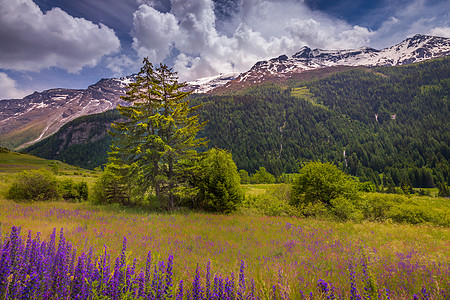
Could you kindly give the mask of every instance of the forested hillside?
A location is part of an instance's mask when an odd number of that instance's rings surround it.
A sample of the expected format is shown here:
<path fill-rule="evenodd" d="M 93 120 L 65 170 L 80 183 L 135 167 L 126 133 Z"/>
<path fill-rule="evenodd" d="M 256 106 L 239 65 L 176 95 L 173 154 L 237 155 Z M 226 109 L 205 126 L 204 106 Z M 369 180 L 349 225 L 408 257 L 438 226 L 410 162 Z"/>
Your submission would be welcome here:
<path fill-rule="evenodd" d="M 107 132 L 110 128 L 112 123 L 120 118 L 120 114 L 115 110 L 111 110 L 104 113 L 97 114 L 80 117 L 65 125 L 55 134 L 25 149 L 24 151 L 42 158 L 51 159 L 55 159 L 66 162 L 72 165 L 79 166 L 85 168 L 92 169 L 105 163 L 107 159 L 109 148 L 112 138 Z"/>
<path fill-rule="evenodd" d="M 255 87 L 233 94 L 223 96 L 203 95 L 194 95 L 191 104 L 204 104 L 198 111 L 202 120 L 210 120 L 201 134 L 210 140 L 208 147 L 218 147 L 231 151 L 239 169 L 244 169 L 252 173 L 261 166 L 277 176 L 284 172 L 296 172 L 302 162 L 318 159 L 333 162 L 364 181 L 369 180 L 380 184 L 383 179 L 385 186 L 408 184 L 415 187 L 431 187 L 442 181 L 449 183 L 450 131 L 449 120 L 450 58 L 444 58 L 413 65 L 394 67 L 360 68 L 334 74 L 328 77 L 308 82 L 292 82 L 289 88 L 267 85 Z M 28 149 L 33 154 L 48 158 L 64 159 L 68 162 L 90 168 L 105 162 L 109 139 L 104 137 L 85 145 L 78 144 L 67 148 L 57 140 L 60 133 Z M 108 118 L 101 115 L 90 117 L 89 122 L 102 117 L 106 123 L 119 117 L 114 113 L 108 113 Z"/>

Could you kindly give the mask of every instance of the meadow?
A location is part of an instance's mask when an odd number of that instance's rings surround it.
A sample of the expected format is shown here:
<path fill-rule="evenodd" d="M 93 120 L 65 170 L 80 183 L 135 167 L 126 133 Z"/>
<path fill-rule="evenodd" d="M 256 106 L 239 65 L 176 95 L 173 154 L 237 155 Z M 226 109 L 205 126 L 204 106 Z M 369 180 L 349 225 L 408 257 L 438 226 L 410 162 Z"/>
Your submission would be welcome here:
<path fill-rule="evenodd" d="M 2 169 L 0 176 L 0 296 L 5 299 L 254 299 L 450 299 L 450 227 L 431 224 L 412 225 L 385 221 L 340 222 L 327 219 L 291 217 L 284 215 L 281 200 L 288 193 L 289 185 L 245 185 L 246 199 L 254 199 L 262 207 L 244 208 L 231 215 L 218 215 L 185 211 L 177 213 L 154 213 L 138 208 L 130 208 L 117 205 L 95 205 L 90 203 L 42 202 L 19 203 L 8 200 L 1 193 L 11 182 L 16 171 Z M 96 173 L 59 165 L 59 176 L 87 181 L 90 186 L 96 179 Z M 419 200 L 440 209 L 448 205 L 448 199 L 424 197 Z M 399 196 L 366 193 L 363 197 L 379 198 L 384 201 L 399 201 Z M 19 162 L 8 162 L 18 169 L 36 165 L 35 161 Z M 273 199 L 275 194 L 279 205 L 263 206 L 261 199 Z M 42 166 L 52 168 L 47 160 Z"/>
<path fill-rule="evenodd" d="M 147 254 L 151 251 L 152 269 L 161 261 L 167 261 L 173 255 L 173 288 L 175 293 L 182 279 L 186 287 L 192 287 L 198 267 L 202 285 L 206 285 L 206 272 L 208 263 L 212 273 L 230 279 L 234 277 L 236 292 L 239 288 L 238 280 L 242 262 L 245 266 L 245 276 L 248 286 L 253 279 L 257 296 L 263 299 L 272 299 L 275 290 L 276 299 L 302 299 L 327 299 L 330 295 L 324 292 L 320 286 L 321 279 L 332 287 L 336 298 L 349 299 L 357 294 L 363 299 L 369 299 L 371 286 L 384 299 L 413 299 L 414 294 L 424 298 L 422 288 L 429 299 L 445 299 L 450 296 L 450 230 L 444 227 L 367 222 L 359 223 L 280 217 L 233 215 L 215 215 L 194 213 L 180 214 L 152 214 L 116 206 L 94 206 L 88 203 L 76 204 L 58 202 L 46 203 L 21 204 L 2 199 L 0 203 L 1 237 L 3 249 L 13 226 L 20 227 L 23 240 L 30 231 L 30 237 L 35 237 L 39 231 L 42 240 L 49 240 L 55 227 L 58 235 L 62 229 L 65 238 L 77 252 L 77 256 L 91 252 L 99 256 L 106 251 L 114 258 L 121 256 L 124 238 L 128 241 L 125 253 L 129 266 L 136 258 L 136 270 L 145 270 Z"/>

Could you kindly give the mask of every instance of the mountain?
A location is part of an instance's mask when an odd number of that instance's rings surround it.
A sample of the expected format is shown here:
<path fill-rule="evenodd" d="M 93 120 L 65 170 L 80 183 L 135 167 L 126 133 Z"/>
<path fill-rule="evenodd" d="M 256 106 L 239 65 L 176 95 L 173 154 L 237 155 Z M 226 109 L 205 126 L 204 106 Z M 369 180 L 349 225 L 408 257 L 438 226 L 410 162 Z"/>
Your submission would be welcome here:
<path fill-rule="evenodd" d="M 290 79 L 294 79 L 298 80 L 300 76 L 304 76 L 307 72 L 310 78 L 319 75 L 319 79 L 326 68 L 335 67 L 337 71 L 341 71 L 342 66 L 350 67 L 369 66 L 395 66 L 415 63 L 435 58 L 446 56 L 450 54 L 450 39 L 441 37 L 428 36 L 422 35 L 415 35 L 394 46 L 380 50 L 367 47 L 350 50 L 331 50 L 311 49 L 307 47 L 303 47 L 291 57 L 284 55 L 265 61 L 258 62 L 248 71 L 241 74 L 235 79 L 222 86 L 222 87 L 215 92 L 240 89 L 256 84 L 267 82 L 285 83 Z M 325 75 L 333 71 L 329 69 L 325 71 Z"/>
<path fill-rule="evenodd" d="M 132 81 L 134 77 L 130 76 L 128 77 L 113 79 L 102 79 L 95 84 L 90 86 L 86 89 L 54 89 L 46 90 L 40 93 L 36 92 L 22 99 L 18 99 L 4 100 L 0 101 L 0 145 L 10 148 L 20 148 L 37 142 L 53 134 L 65 124 L 81 116 L 99 113 L 115 108 L 119 104 L 126 104 L 120 97 L 125 94 L 128 83 Z"/>
<path fill-rule="evenodd" d="M 189 82 L 188 81 L 187 90 L 191 90 L 195 93 L 201 94 L 209 92 L 215 89 L 223 86 L 229 82 L 229 81 L 233 80 L 239 76 L 239 73 L 228 73 L 226 74 L 222 74 L 210 77 L 199 78 L 199 79 Z"/>
<path fill-rule="evenodd" d="M 291 57 L 283 55 L 273 59 L 256 63 L 249 71 L 239 74 L 224 74 L 207 78 L 203 78 L 190 82 L 186 89 L 193 90 L 197 93 L 225 94 L 263 83 L 271 82 L 285 86 L 292 82 L 296 82 L 324 78 L 336 73 L 357 68 L 371 66 L 392 66 L 409 64 L 439 57 L 450 55 L 450 39 L 430 36 L 416 35 L 399 44 L 382 50 L 378 50 L 366 47 L 354 50 L 321 50 L 304 47 Z M 66 123 L 80 116 L 100 113 L 116 107 L 119 104 L 125 104 L 120 98 L 125 92 L 126 85 L 133 80 L 133 75 L 123 78 L 103 79 L 83 90 L 65 89 L 53 89 L 44 91 L 40 93 L 36 92 L 22 99 L 0 100 L 0 146 L 16 149 L 22 148 L 37 142 L 53 134 Z"/>
<path fill-rule="evenodd" d="M 207 137 L 210 141 L 207 147 L 217 147 L 230 151 L 238 167 L 252 173 L 260 167 L 264 167 L 273 174 L 279 175 L 283 172 L 296 172 L 301 164 L 310 160 L 330 161 L 361 179 L 392 186 L 407 183 L 415 187 L 431 187 L 444 181 L 450 184 L 450 126 L 449 122 L 450 76 L 450 56 L 409 65 L 390 67 L 365 67 L 351 68 L 316 80 L 295 82 L 291 80 L 289 88 L 281 88 L 274 84 L 264 84 L 226 95 L 192 95 L 191 105 L 203 104 L 197 112 L 201 120 L 209 120 L 203 131 L 199 132 L 199 137 Z M 106 154 L 109 148 L 106 132 L 108 122 L 119 119 L 120 115 L 116 111 L 80 118 L 66 125 L 56 134 L 24 150 L 36 155 L 64 160 L 72 164 L 91 168 L 106 162 Z M 93 124 L 101 124 L 101 130 L 96 130 Z"/>
<path fill-rule="evenodd" d="M 70 163 L 76 166 L 82 166 L 88 169 L 94 169 L 107 161 L 107 154 L 112 138 L 108 133 L 112 122 L 121 120 L 121 116 L 116 109 L 97 114 L 89 115 L 81 117 L 69 122 L 63 126 L 54 134 L 24 149 L 28 153 L 47 159 L 54 159 Z"/>

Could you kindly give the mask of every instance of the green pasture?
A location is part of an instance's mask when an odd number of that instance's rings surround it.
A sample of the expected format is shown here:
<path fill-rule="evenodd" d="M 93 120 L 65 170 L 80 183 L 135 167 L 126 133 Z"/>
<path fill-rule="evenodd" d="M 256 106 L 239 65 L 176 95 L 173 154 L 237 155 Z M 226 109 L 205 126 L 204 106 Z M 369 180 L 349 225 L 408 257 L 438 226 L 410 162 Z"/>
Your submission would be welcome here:
<path fill-rule="evenodd" d="M 46 202 L 26 204 L 0 199 L 1 235 L 9 231 L 12 226 L 20 226 L 25 236 L 29 231 L 33 237 L 39 231 L 46 240 L 54 228 L 59 232 L 62 228 L 65 235 L 74 245 L 78 253 L 87 252 L 92 248 L 94 254 L 107 250 L 114 258 L 120 253 L 123 237 L 127 238 L 129 260 L 136 258 L 139 267 L 144 267 L 147 254 L 150 250 L 155 261 L 166 259 L 170 253 L 175 256 L 175 280 L 192 278 L 197 265 L 203 268 L 210 261 L 214 274 L 238 274 L 241 259 L 246 263 L 246 277 L 255 279 L 259 287 L 282 279 L 285 286 L 294 297 L 299 284 L 305 292 L 313 291 L 318 280 L 323 279 L 338 286 L 349 286 L 348 262 L 353 261 L 357 263 L 365 254 L 369 257 L 371 272 L 381 281 L 402 282 L 405 275 L 402 270 L 385 277 L 386 264 L 395 266 L 403 261 L 403 257 L 410 255 L 408 263 L 426 267 L 435 272 L 434 268 L 437 264 L 446 265 L 450 263 L 450 228 L 436 226 L 399 224 L 389 222 L 337 222 L 328 220 L 236 214 L 232 215 L 217 215 L 200 213 L 168 214 L 158 214 L 140 210 L 111 205 L 107 206 L 83 203 Z M 408 290 L 419 290 L 427 275 L 417 272 L 409 275 L 415 280 L 408 285 Z M 444 278 L 429 278 L 444 288 L 449 288 Z"/>

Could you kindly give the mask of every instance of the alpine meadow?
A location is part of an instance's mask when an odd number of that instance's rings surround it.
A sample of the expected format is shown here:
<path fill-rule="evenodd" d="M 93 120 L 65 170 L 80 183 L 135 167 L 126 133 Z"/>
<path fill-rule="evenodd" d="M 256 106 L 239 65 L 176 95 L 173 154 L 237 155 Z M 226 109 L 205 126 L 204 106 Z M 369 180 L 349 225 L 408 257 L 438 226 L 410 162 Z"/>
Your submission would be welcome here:
<path fill-rule="evenodd" d="M 248 71 L 235 76 L 220 75 L 201 87 L 202 79 L 189 83 L 180 80 L 176 71 L 162 62 L 156 67 L 148 56 L 136 74 L 122 79 L 105 79 L 85 90 L 51 90 L 2 105 L 11 116 L 0 121 L 17 126 L 0 140 L 5 145 L 29 145 L 20 149 L 0 147 L 0 299 L 163 299 L 192 300 L 253 299 L 332 299 L 450 300 L 450 128 L 449 123 L 450 63 L 450 39 L 416 35 L 398 46 L 379 50 L 368 48 L 335 51 L 303 48 L 291 57 L 285 55 L 257 63 Z M 56 104 L 62 97 L 68 102 L 89 103 L 99 109 L 70 121 Z M 49 116 L 63 116 L 64 121 L 55 118 L 45 127 L 42 115 L 29 123 L 19 124 L 29 109 L 21 103 L 34 98 L 36 117 L 42 107 Z M 82 114 L 83 110 L 72 105 L 71 111 Z M 101 108 L 108 101 L 115 109 Z M 36 128 L 46 127 L 36 138 Z M 18 112 L 13 112 L 13 103 L 19 103 Z M 51 135 L 43 131 L 58 127 Z M 52 102 L 43 102 L 47 95 Z"/>

